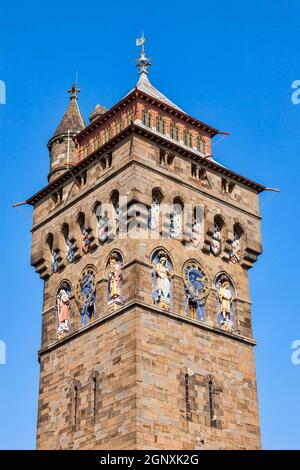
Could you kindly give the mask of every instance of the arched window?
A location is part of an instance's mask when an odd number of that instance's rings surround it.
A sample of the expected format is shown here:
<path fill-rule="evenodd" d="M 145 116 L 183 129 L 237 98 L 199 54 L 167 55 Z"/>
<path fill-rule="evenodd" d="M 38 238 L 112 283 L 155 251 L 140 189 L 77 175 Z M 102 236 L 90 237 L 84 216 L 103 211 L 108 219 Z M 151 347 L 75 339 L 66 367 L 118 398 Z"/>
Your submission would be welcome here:
<path fill-rule="evenodd" d="M 152 201 L 151 206 L 149 210 L 148 225 L 151 230 L 159 230 L 160 226 L 160 205 L 162 201 L 163 197 L 161 192 L 157 189 L 152 190 Z"/>
<path fill-rule="evenodd" d="M 56 324 L 57 336 L 59 340 L 68 334 L 70 330 L 70 304 L 71 288 L 71 284 L 67 281 L 63 281 L 60 285 L 57 291 L 56 300 L 56 304 L 57 320 Z"/>
<path fill-rule="evenodd" d="M 105 143 L 109 141 L 111 138 L 111 127 L 107 127 L 104 131 L 104 141 Z"/>
<path fill-rule="evenodd" d="M 208 383 L 208 393 L 209 411 L 209 415 L 211 426 L 215 426 L 216 420 L 215 410 L 214 395 L 214 385 L 212 379 L 213 378 L 209 378 Z"/>
<path fill-rule="evenodd" d="M 152 277 L 152 299 L 153 303 L 158 305 L 161 308 L 165 310 L 170 310 L 172 303 L 172 284 L 171 277 L 173 270 L 172 263 L 168 254 L 162 249 L 157 249 L 153 254 L 151 260 L 153 266 Z"/>
<path fill-rule="evenodd" d="M 122 117 L 120 116 L 119 115 L 116 121 L 116 133 L 117 133 L 121 132 L 122 128 Z"/>
<path fill-rule="evenodd" d="M 185 374 L 185 399 L 186 415 L 186 419 L 191 419 L 191 414 L 190 395 L 190 378 L 188 374 Z"/>
<path fill-rule="evenodd" d="M 151 115 L 150 111 L 146 108 L 144 108 L 142 112 L 142 121 L 143 125 L 147 126 L 147 127 L 151 128 Z"/>
<path fill-rule="evenodd" d="M 165 122 L 162 116 L 158 114 L 156 120 L 156 129 L 159 133 L 164 134 L 165 134 Z"/>
<path fill-rule="evenodd" d="M 180 238 L 182 237 L 183 221 L 183 203 L 180 198 L 175 198 L 173 201 L 173 207 L 172 211 L 170 215 L 170 236 L 173 238 Z"/>
<path fill-rule="evenodd" d="M 178 141 L 179 139 L 179 130 L 175 122 L 172 122 L 170 128 L 170 137 L 174 140 Z"/>
<path fill-rule="evenodd" d="M 69 237 L 69 228 L 68 224 L 64 224 L 62 230 L 63 236 L 65 241 L 66 249 L 66 258 L 69 263 L 73 262 L 74 260 L 75 255 L 74 252 L 73 244 Z"/>
<path fill-rule="evenodd" d="M 222 248 L 221 233 L 224 223 L 222 219 L 218 214 L 214 218 L 214 225 L 211 243 L 211 252 L 217 257 L 220 253 Z"/>
<path fill-rule="evenodd" d="M 85 214 L 81 212 L 78 217 L 77 220 L 81 233 L 81 247 L 84 254 L 89 253 L 91 248 L 91 242 L 89 232 L 86 227 L 85 218 Z"/>
<path fill-rule="evenodd" d="M 236 223 L 233 228 L 233 232 L 234 236 L 233 235 L 232 249 L 230 253 L 230 261 L 234 264 L 236 264 L 240 262 L 242 251 L 242 240 L 244 233 L 244 232 L 241 226 L 237 223 Z"/>
<path fill-rule="evenodd" d="M 132 124 L 134 119 L 134 111 L 135 110 L 132 109 L 128 110 L 128 111 L 126 115 L 126 126 L 128 126 Z"/>
<path fill-rule="evenodd" d="M 191 234 L 190 241 L 193 247 L 195 248 L 199 248 L 201 247 L 201 243 L 203 243 L 204 237 L 203 221 L 204 219 L 204 208 L 202 204 L 197 204 L 193 209 L 191 228 Z"/>
<path fill-rule="evenodd" d="M 78 417 L 79 399 L 79 386 L 77 385 L 75 385 L 73 389 L 73 421 L 75 430 L 77 429 L 78 425 Z"/>
<path fill-rule="evenodd" d="M 111 313 L 118 309 L 123 303 L 122 294 L 122 272 L 123 262 L 122 255 L 118 252 L 115 251 L 110 255 L 107 266 L 107 279 L 108 283 L 107 296 L 107 305 L 108 313 Z"/>
<path fill-rule="evenodd" d="M 96 317 L 96 297 L 97 275 L 97 271 L 94 266 L 88 265 L 83 270 L 75 287 L 75 298 L 78 305 L 80 313 L 81 325 L 86 325 L 93 321 Z"/>
<path fill-rule="evenodd" d="M 184 134 L 184 144 L 189 147 L 192 147 L 193 143 L 192 134 L 190 130 L 189 129 L 185 129 Z"/>
<path fill-rule="evenodd" d="M 185 288 L 186 303 L 185 310 L 187 316 L 193 319 L 204 321 L 205 319 L 205 303 L 210 291 L 210 282 L 208 277 L 199 263 L 195 260 L 191 260 L 186 262 L 183 268 L 184 290 Z"/>
<path fill-rule="evenodd" d="M 120 220 L 122 219 L 121 215 L 119 199 L 120 199 L 118 190 L 114 190 L 112 193 L 110 200 L 111 204 L 112 204 L 113 212 L 112 216 L 114 220 L 112 221 L 111 225 L 114 235 L 116 235 L 117 231 L 120 230 Z"/>
<path fill-rule="evenodd" d="M 215 283 L 217 306 L 217 318 L 218 326 L 226 331 L 231 332 L 235 330 L 234 305 L 235 307 L 235 290 L 233 286 L 232 282 L 230 278 L 226 273 L 222 272 L 216 276 Z"/>
<path fill-rule="evenodd" d="M 94 216 L 96 219 L 96 232 L 98 240 L 102 243 L 103 243 L 107 240 L 108 236 L 108 221 L 109 223 L 107 211 L 103 210 L 101 202 L 97 202 L 94 207 L 93 214 L 94 212 Z"/>
<path fill-rule="evenodd" d="M 47 235 L 46 244 L 49 252 L 51 263 L 51 270 L 53 273 L 57 272 L 58 268 L 58 265 L 57 254 L 53 247 L 53 234 L 51 233 Z"/>
<path fill-rule="evenodd" d="M 205 143 L 204 138 L 200 135 L 198 135 L 197 138 L 197 150 L 201 153 L 205 153 Z"/>

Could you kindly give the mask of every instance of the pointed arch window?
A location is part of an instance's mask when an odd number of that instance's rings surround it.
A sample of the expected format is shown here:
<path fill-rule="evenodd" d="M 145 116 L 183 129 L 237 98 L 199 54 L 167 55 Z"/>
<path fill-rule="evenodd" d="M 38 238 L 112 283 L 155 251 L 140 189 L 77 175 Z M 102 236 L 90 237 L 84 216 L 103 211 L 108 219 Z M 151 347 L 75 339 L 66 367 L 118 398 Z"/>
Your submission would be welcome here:
<path fill-rule="evenodd" d="M 175 122 L 172 122 L 170 128 L 170 137 L 174 140 L 178 141 L 179 139 L 179 130 Z"/>
<path fill-rule="evenodd" d="M 189 147 L 192 147 L 193 141 L 192 134 L 190 130 L 189 129 L 185 129 L 184 134 L 184 144 Z"/>
<path fill-rule="evenodd" d="M 117 133 L 121 132 L 122 128 L 122 118 L 123 117 L 119 116 L 116 121 L 116 133 Z"/>
<path fill-rule="evenodd" d="M 69 263 L 71 263 L 74 261 L 75 255 L 72 241 L 69 236 L 69 228 L 68 224 L 64 224 L 62 231 L 64 238 L 66 246 L 66 258 Z"/>
<path fill-rule="evenodd" d="M 158 113 L 156 120 L 156 129 L 159 133 L 164 134 L 165 134 L 165 122 L 164 118 L 160 115 Z"/>
<path fill-rule="evenodd" d="M 152 122 L 151 115 L 150 111 L 146 108 L 144 108 L 142 112 L 142 121 L 143 125 L 147 126 L 147 127 L 151 128 Z"/>
<path fill-rule="evenodd" d="M 107 127 L 104 131 L 104 139 L 105 143 L 109 141 L 111 138 L 111 127 Z"/>
<path fill-rule="evenodd" d="M 186 419 L 191 419 L 191 414 L 190 395 L 190 378 L 188 374 L 185 374 L 185 399 L 186 415 Z"/>
<path fill-rule="evenodd" d="M 50 233 L 47 238 L 46 243 L 47 246 L 50 254 L 51 269 L 52 273 L 53 273 L 57 272 L 58 268 L 58 265 L 57 254 L 53 247 L 54 243 L 53 235 L 54 234 Z"/>
<path fill-rule="evenodd" d="M 201 153 L 205 153 L 205 143 L 203 137 L 200 135 L 198 135 L 197 138 L 197 150 Z"/>

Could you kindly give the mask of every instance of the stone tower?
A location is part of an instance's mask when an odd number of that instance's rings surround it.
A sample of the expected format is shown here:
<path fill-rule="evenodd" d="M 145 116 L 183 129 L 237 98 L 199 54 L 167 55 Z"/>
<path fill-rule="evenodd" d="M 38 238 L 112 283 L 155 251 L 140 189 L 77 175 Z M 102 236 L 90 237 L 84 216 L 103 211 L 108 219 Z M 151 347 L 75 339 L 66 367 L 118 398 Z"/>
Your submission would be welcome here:
<path fill-rule="evenodd" d="M 212 155 L 211 140 L 221 132 L 186 113 L 155 88 L 148 79 L 149 62 L 143 50 L 138 62 L 139 80 L 134 89 L 108 110 L 98 105 L 90 117 L 90 124 L 85 126 L 77 104 L 76 87 L 72 86 L 70 106 L 49 145 L 51 160 L 49 184 L 26 201 L 34 207 L 31 262 L 44 283 L 41 348 L 39 352 L 40 372 L 37 443 L 39 449 L 260 449 L 260 437 L 250 300 L 247 273 L 261 252 L 261 237 L 258 195 L 265 187 L 217 163 Z"/>

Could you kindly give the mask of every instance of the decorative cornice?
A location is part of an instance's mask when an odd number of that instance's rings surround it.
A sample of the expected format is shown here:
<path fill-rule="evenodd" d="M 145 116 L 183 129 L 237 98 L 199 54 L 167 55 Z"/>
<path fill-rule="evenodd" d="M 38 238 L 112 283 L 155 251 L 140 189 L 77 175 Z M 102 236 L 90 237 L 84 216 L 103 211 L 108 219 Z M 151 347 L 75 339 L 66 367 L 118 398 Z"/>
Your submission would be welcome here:
<path fill-rule="evenodd" d="M 148 310 L 156 314 L 162 314 L 181 322 L 191 324 L 197 327 L 211 332 L 214 334 L 227 337 L 232 340 L 236 340 L 251 346 L 255 346 L 256 342 L 254 339 L 246 337 L 237 333 L 231 333 L 214 326 L 211 326 L 203 322 L 183 316 L 172 311 L 168 311 L 158 308 L 157 306 L 148 304 L 140 301 L 135 300 L 125 305 L 114 312 L 106 315 L 93 321 L 94 322 L 62 338 L 57 340 L 45 347 L 40 349 L 38 353 L 39 358 L 45 354 L 55 349 L 77 337 L 95 328 L 99 325 L 110 320 L 115 317 L 120 315 L 133 308 L 140 308 Z"/>

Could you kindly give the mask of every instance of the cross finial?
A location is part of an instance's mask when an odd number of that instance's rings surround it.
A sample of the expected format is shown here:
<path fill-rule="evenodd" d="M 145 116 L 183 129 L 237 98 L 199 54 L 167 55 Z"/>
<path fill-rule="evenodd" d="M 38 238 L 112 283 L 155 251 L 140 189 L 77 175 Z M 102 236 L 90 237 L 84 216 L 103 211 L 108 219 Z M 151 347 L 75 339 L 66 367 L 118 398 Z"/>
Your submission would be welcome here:
<path fill-rule="evenodd" d="M 70 98 L 71 100 L 75 99 L 76 101 L 77 97 L 77 93 L 81 92 L 80 91 L 80 90 L 81 89 L 77 88 L 77 84 L 75 83 L 73 83 L 71 89 L 67 90 L 69 91 L 67 92 L 71 94 Z"/>
<path fill-rule="evenodd" d="M 151 65 L 151 59 L 146 57 L 144 47 L 145 41 L 146 43 L 146 39 L 144 36 L 144 32 L 142 32 L 142 36 L 141 37 L 136 39 L 136 46 L 142 46 L 141 49 L 141 53 L 140 57 L 137 61 L 136 66 L 139 67 L 140 71 L 139 70 L 139 75 L 144 74 L 142 73 L 148 74 L 147 68 Z"/>

